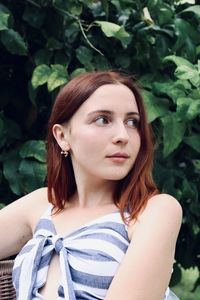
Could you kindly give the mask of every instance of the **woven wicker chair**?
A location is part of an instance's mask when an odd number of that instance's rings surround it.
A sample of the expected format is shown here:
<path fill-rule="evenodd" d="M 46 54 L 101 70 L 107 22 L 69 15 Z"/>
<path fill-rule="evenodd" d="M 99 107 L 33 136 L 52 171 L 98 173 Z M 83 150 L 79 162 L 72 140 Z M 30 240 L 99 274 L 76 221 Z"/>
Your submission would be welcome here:
<path fill-rule="evenodd" d="M 3 260 L 5 261 L 0 261 L 0 300 L 16 300 L 16 295 L 12 282 L 12 274 L 13 260 Z"/>

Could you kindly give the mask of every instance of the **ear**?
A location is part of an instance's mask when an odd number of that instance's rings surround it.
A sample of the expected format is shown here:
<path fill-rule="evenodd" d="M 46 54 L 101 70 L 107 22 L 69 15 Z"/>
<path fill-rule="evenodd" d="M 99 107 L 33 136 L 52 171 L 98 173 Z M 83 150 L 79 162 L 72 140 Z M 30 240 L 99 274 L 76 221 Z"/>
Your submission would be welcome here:
<path fill-rule="evenodd" d="M 70 150 L 70 146 L 68 142 L 68 128 L 66 126 L 59 124 L 54 124 L 53 129 L 52 127 L 52 132 L 58 144 L 62 150 L 68 151 Z"/>

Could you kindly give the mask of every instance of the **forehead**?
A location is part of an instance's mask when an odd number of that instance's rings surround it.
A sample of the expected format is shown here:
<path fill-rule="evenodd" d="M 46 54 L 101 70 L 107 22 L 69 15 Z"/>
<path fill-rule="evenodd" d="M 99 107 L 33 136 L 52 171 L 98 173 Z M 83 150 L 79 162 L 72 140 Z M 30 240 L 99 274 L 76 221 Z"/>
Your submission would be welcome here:
<path fill-rule="evenodd" d="M 117 110 L 125 113 L 131 111 L 138 112 L 138 109 L 134 94 L 133 93 L 128 87 L 122 84 L 107 84 L 100 87 L 83 103 L 79 109 L 83 112 L 84 111 L 92 110 L 105 109 L 113 111 Z"/>

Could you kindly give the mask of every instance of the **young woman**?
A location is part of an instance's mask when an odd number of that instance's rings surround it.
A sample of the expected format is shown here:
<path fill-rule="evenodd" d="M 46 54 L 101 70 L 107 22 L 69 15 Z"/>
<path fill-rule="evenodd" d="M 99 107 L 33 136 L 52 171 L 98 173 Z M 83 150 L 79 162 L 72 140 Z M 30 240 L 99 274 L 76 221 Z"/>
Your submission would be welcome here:
<path fill-rule="evenodd" d="M 48 300 L 63 299 L 73 300 L 78 299 L 92 300 L 96 299 L 115 300 L 167 300 L 178 299 L 168 288 L 170 277 L 172 272 L 176 242 L 181 223 L 182 213 L 180 205 L 172 196 L 159 193 L 151 176 L 153 148 L 150 126 L 148 125 L 141 95 L 139 90 L 131 78 L 116 72 L 94 72 L 81 75 L 71 81 L 60 91 L 55 102 L 49 122 L 48 139 L 48 187 L 37 190 L 12 203 L 0 212 L 0 259 L 19 253 L 13 269 L 13 278 L 18 300 L 44 299 Z"/>

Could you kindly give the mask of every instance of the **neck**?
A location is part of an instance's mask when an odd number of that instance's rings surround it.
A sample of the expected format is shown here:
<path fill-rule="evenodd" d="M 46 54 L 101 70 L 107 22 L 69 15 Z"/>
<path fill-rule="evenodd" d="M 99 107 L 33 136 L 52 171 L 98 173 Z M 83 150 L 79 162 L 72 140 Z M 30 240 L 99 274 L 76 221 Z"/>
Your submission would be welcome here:
<path fill-rule="evenodd" d="M 77 192 L 74 196 L 74 197 L 73 201 L 75 205 L 81 208 L 89 208 L 113 204 L 113 191 L 115 186 L 115 182 L 111 181 L 100 182 L 96 182 L 88 180 L 89 181 L 76 182 L 77 184 Z"/>

